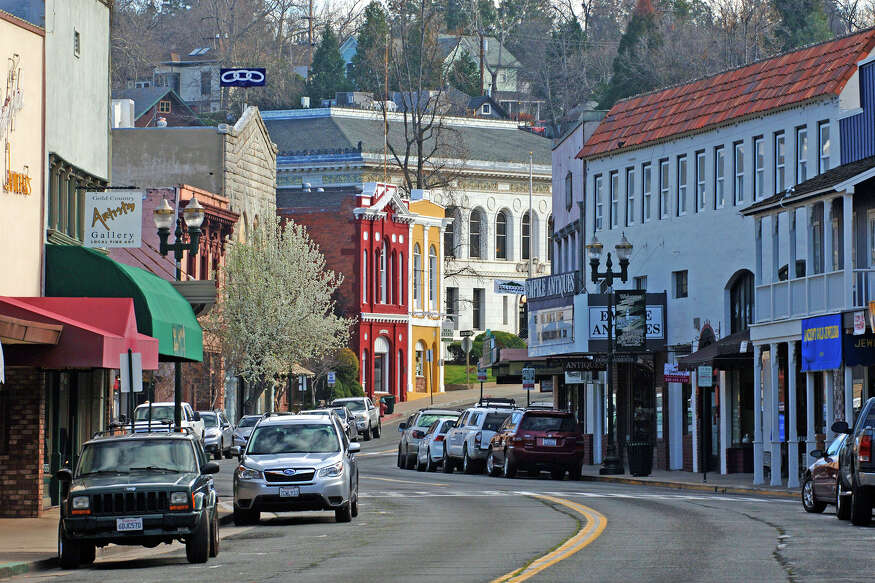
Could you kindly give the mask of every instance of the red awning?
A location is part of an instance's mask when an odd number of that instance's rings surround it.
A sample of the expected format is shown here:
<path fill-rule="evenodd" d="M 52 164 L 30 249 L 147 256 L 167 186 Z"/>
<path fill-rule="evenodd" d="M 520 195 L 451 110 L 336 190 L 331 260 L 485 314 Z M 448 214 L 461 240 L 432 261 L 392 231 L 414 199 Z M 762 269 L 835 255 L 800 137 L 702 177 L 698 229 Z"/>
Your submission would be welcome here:
<path fill-rule="evenodd" d="M 129 298 L 0 297 L 0 315 L 33 322 L 57 325 L 62 327 L 57 345 L 19 344 L 4 345 L 6 366 L 23 365 L 48 369 L 87 368 L 119 369 L 120 354 L 127 353 L 128 349 L 142 354 L 142 365 L 144 370 L 156 370 L 158 366 L 158 340 L 137 332 L 133 300 Z"/>

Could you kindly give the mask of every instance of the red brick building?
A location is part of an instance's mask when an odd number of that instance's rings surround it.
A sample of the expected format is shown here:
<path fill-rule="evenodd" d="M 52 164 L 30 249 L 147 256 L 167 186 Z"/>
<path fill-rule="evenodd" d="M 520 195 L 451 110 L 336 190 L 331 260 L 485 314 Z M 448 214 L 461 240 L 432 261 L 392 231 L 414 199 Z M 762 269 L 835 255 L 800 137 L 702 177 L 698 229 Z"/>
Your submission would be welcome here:
<path fill-rule="evenodd" d="M 308 227 L 311 238 L 318 243 L 330 269 L 343 274 L 344 279 L 335 299 L 338 312 L 345 316 L 358 318 L 358 324 L 351 340 L 351 346 L 361 361 L 360 381 L 369 396 L 393 395 L 400 400 L 406 400 L 410 376 L 406 364 L 408 359 L 409 307 L 409 261 L 408 252 L 412 215 L 405 200 L 401 199 L 396 187 L 370 183 L 363 187 L 332 189 L 284 189 L 278 192 L 277 211 L 280 216 Z"/>

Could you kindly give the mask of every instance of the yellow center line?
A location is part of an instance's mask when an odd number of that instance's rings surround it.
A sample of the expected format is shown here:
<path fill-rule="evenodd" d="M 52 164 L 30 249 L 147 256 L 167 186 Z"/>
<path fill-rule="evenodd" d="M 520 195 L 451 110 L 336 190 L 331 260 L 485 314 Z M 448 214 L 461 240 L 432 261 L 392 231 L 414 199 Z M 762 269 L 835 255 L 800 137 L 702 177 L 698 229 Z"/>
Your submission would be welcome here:
<path fill-rule="evenodd" d="M 599 537 L 606 527 L 607 521 L 605 516 L 591 508 L 571 501 L 547 495 L 537 494 L 528 495 L 562 505 L 574 511 L 583 516 L 585 523 L 578 532 L 553 551 L 535 560 L 521 569 L 517 569 L 494 580 L 490 583 L 520 583 L 576 553 L 587 546 Z"/>
<path fill-rule="evenodd" d="M 385 481 L 392 482 L 413 484 L 422 485 L 444 486 L 448 486 L 450 484 L 444 483 L 439 483 L 420 481 L 403 480 L 386 478 L 377 477 L 371 476 L 360 476 L 360 479 L 365 479 Z"/>

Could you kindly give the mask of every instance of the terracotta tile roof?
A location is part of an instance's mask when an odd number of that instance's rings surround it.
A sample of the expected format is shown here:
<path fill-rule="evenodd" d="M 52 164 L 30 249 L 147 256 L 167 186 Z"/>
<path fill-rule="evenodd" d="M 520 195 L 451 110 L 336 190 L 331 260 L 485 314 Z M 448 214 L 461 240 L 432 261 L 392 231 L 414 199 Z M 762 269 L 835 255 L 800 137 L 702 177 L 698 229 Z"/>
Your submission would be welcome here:
<path fill-rule="evenodd" d="M 703 130 L 740 118 L 804 102 L 819 97 L 838 94 L 856 69 L 856 63 L 869 55 L 875 45 L 875 29 L 868 29 L 859 33 L 811 46 L 685 84 L 625 99 L 615 104 L 579 153 L 577 158 L 590 158 L 621 148 L 630 148 L 674 136 Z"/>

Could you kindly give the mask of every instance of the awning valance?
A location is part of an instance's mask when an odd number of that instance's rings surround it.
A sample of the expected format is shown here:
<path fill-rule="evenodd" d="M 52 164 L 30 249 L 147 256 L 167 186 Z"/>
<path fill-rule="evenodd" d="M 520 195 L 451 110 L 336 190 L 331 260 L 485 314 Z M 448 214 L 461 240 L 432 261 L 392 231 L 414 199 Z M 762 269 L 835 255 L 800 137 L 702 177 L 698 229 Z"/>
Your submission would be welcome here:
<path fill-rule="evenodd" d="M 723 338 L 687 356 L 678 359 L 678 367 L 682 370 L 693 370 L 702 365 L 709 365 L 722 370 L 740 368 L 753 365 L 753 352 L 750 340 L 750 334 L 749 329 Z"/>
<path fill-rule="evenodd" d="M 203 361 L 203 338 L 202 330 L 188 302 L 165 280 L 142 269 L 119 263 L 100 253 L 84 247 L 46 244 L 46 295 L 64 297 L 120 297 L 133 299 L 138 331 L 158 339 L 158 350 L 161 360 Z"/>
<path fill-rule="evenodd" d="M 138 333 L 133 302 L 130 298 L 84 298 L 32 297 L 22 298 L 0 297 L 0 321 L 26 322 L 29 327 L 42 329 L 45 334 L 52 330 L 59 332 L 53 344 L 48 335 L 43 338 L 47 342 L 8 342 L 4 339 L 6 366 L 33 366 L 46 369 L 86 368 L 118 369 L 120 357 L 129 349 L 142 354 L 143 369 L 154 370 L 158 368 L 158 341 L 146 335 Z"/>

